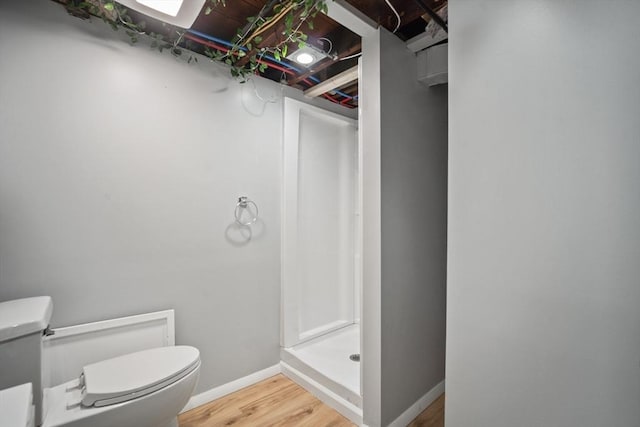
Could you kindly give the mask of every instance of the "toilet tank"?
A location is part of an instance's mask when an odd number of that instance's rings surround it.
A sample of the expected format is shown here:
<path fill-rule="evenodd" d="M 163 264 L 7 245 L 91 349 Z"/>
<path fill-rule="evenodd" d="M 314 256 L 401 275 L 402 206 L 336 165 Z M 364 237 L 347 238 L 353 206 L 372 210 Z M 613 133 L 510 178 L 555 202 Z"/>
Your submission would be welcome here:
<path fill-rule="evenodd" d="M 2 420 L 3 426 L 16 427 L 34 427 L 34 414 L 32 384 L 29 383 L 13 387 L 8 389 L 0 390 L 0 420 Z"/>
<path fill-rule="evenodd" d="M 42 334 L 49 324 L 53 308 L 52 299 L 46 296 L 0 302 L 0 390 L 26 383 L 33 383 L 34 402 L 36 410 L 36 424 L 40 425 L 42 418 Z"/>

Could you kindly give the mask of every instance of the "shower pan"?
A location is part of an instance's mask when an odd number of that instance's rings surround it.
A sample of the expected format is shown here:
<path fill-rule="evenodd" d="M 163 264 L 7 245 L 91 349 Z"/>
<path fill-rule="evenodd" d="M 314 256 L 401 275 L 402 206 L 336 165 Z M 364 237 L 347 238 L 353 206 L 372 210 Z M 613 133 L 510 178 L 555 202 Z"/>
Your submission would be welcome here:
<path fill-rule="evenodd" d="M 281 356 L 283 372 L 355 422 L 361 421 L 360 328 L 361 273 L 361 219 L 360 215 L 361 195 L 357 122 L 353 119 L 290 99 L 285 99 L 283 159 L 282 296 Z"/>

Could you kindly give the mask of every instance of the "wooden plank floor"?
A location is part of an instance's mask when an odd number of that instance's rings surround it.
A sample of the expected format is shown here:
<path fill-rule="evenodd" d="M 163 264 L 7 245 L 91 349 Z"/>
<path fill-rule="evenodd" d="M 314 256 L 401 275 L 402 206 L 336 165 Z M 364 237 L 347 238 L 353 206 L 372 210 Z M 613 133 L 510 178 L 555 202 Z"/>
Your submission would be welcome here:
<path fill-rule="evenodd" d="M 445 395 L 443 394 L 438 398 L 428 407 L 415 419 L 410 423 L 408 427 L 444 427 L 444 415 Z"/>
<path fill-rule="evenodd" d="M 282 375 L 277 375 L 268 379 L 187 412 L 179 416 L 179 427 L 212 427 L 216 426 L 253 427 L 273 426 L 286 427 L 290 426 L 327 427 L 350 427 L 355 425 L 316 398 L 301 387 Z M 443 411 L 444 394 L 411 423 L 411 427 L 444 427 Z"/>
<path fill-rule="evenodd" d="M 179 420 L 180 427 L 247 426 L 324 426 L 330 427 L 354 426 L 348 420 L 313 396 L 301 387 L 282 375 L 277 375 L 273 377 L 204 405 L 180 415 Z"/>

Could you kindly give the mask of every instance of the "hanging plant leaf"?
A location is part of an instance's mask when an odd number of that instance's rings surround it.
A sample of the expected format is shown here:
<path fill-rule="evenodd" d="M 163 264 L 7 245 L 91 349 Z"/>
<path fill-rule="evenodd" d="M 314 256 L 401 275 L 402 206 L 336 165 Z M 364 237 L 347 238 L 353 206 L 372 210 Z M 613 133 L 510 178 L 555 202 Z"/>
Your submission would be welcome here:
<path fill-rule="evenodd" d="M 204 54 L 212 60 L 223 62 L 231 67 L 231 75 L 236 78 L 241 78 L 243 82 L 252 74 L 266 72 L 268 65 L 263 56 L 270 54 L 279 62 L 288 55 L 288 45 L 293 44 L 303 48 L 308 37 L 302 30 L 304 23 L 309 31 L 314 29 L 313 19 L 319 12 L 328 12 L 327 0 L 279 0 L 267 3 L 274 6 L 261 10 L 258 15 L 247 18 L 248 25 L 238 29 L 227 52 L 205 47 Z M 71 15 L 88 18 L 92 15 L 101 19 L 115 30 L 124 27 L 132 45 L 138 41 L 139 34 L 143 34 L 146 26 L 144 21 L 134 23 L 128 12 L 127 8 L 111 0 L 93 0 L 89 1 L 70 1 L 65 6 Z M 175 57 L 182 56 L 182 47 L 191 48 L 183 39 L 185 31 L 162 22 L 165 34 L 147 33 L 152 39 L 150 47 L 161 52 L 167 48 Z M 205 15 L 211 14 L 215 8 L 221 6 L 226 7 L 226 0 L 208 0 L 204 10 Z M 266 36 L 271 40 L 269 46 L 262 46 Z M 185 60 L 189 63 L 198 59 L 191 56 Z"/>

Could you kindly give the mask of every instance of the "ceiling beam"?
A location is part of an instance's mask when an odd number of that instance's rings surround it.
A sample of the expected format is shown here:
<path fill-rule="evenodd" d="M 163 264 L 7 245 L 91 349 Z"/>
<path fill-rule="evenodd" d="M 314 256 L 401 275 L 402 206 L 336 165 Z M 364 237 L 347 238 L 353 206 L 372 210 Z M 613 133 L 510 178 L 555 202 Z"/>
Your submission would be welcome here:
<path fill-rule="evenodd" d="M 376 23 L 364 14 L 344 0 L 335 0 L 326 2 L 328 9 L 327 15 L 335 21 L 362 37 L 367 37 L 373 35 L 378 26 Z"/>
<path fill-rule="evenodd" d="M 357 65 L 320 83 L 304 91 L 304 95 L 308 97 L 316 97 L 323 94 L 343 86 L 354 81 L 358 80 L 359 72 L 359 68 Z"/>

